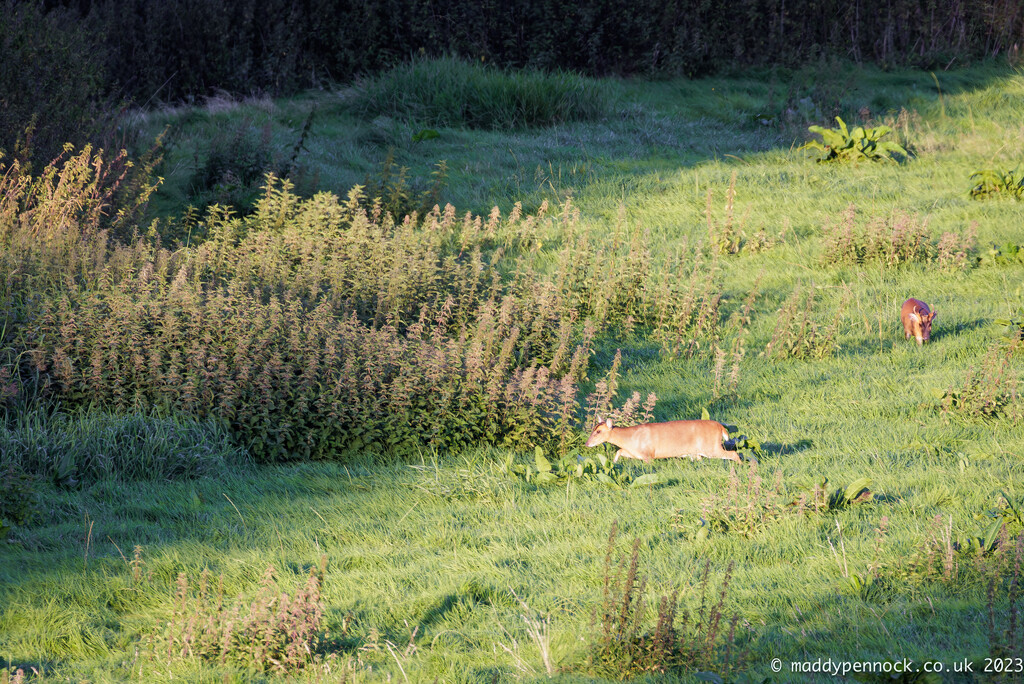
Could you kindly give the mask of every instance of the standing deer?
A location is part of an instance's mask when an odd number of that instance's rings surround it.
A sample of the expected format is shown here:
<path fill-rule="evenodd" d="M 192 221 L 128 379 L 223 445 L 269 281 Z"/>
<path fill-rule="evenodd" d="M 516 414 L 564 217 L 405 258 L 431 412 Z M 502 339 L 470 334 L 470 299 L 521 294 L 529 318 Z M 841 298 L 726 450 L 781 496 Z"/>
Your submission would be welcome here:
<path fill-rule="evenodd" d="M 936 314 L 930 311 L 928 305 L 921 301 L 910 297 L 903 304 L 901 310 L 901 320 L 904 328 L 906 339 L 910 339 L 911 335 L 915 337 L 919 346 L 924 342 L 929 341 L 932 322 Z"/>
<path fill-rule="evenodd" d="M 688 456 L 693 460 L 705 457 L 740 461 L 738 454 L 724 449 L 723 443 L 728 437 L 728 431 L 720 423 L 709 420 L 686 420 L 644 424 L 630 427 L 614 427 L 611 418 L 596 424 L 586 444 L 589 448 L 607 442 L 619 447 L 614 460 L 618 461 L 619 457 L 634 458 L 649 462 L 657 458 L 668 458 Z"/>

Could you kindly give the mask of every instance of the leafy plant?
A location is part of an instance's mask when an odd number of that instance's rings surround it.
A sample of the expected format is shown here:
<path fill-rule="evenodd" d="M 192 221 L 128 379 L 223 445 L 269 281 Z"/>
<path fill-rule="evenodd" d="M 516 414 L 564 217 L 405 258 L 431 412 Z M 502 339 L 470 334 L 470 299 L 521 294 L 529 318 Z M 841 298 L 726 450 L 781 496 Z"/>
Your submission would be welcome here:
<path fill-rule="evenodd" d="M 634 488 L 664 484 L 665 478 L 657 473 L 649 473 L 636 477 L 627 471 L 623 463 L 616 463 L 599 450 L 594 452 L 593 457 L 581 455 L 577 449 L 554 461 L 548 460 L 543 449 L 538 446 L 534 452 L 534 460 L 532 464 L 518 464 L 514 462 L 514 454 L 509 454 L 503 468 L 506 473 L 523 477 L 526 482 L 541 485 L 565 485 L 569 480 L 596 481 L 615 489 Z"/>
<path fill-rule="evenodd" d="M 997 318 L 992 321 L 997 325 L 1005 326 L 1003 332 L 1003 337 L 1013 341 L 1021 341 L 1024 336 L 1024 307 L 1018 309 L 1017 313 L 1007 318 Z"/>
<path fill-rule="evenodd" d="M 872 480 L 866 477 L 858 478 L 846 486 L 841 486 L 833 490 L 829 486 L 827 478 L 823 477 L 815 484 L 811 492 L 801 495 L 793 503 L 797 511 L 808 510 L 814 512 L 835 512 L 856 504 L 872 501 L 873 496 L 871 490 Z"/>
<path fill-rule="evenodd" d="M 995 265 L 999 266 L 1010 265 L 1024 264 L 1024 246 L 1019 245 L 1011 241 L 1009 241 L 1000 246 L 992 245 L 985 254 L 979 256 L 979 262 L 986 265 Z"/>
<path fill-rule="evenodd" d="M 1002 516 L 996 515 L 992 519 L 987 528 L 980 534 L 969 536 L 959 539 L 955 548 L 959 551 L 969 553 L 975 556 L 982 556 L 990 553 L 996 548 L 1004 529 L 1005 521 Z"/>
<path fill-rule="evenodd" d="M 737 426 L 723 423 L 723 425 L 729 433 L 729 437 L 725 440 L 723 444 L 726 450 L 736 451 L 744 461 L 752 462 L 756 463 L 764 454 L 759 440 L 749 437 L 745 434 L 741 434 Z M 702 420 L 710 420 L 710 415 L 705 407 L 702 411 Z"/>
<path fill-rule="evenodd" d="M 896 161 L 893 155 L 898 154 L 905 158 L 909 156 L 908 152 L 896 142 L 881 140 L 891 133 L 892 129 L 884 125 L 868 128 L 859 125 L 850 131 L 842 118 L 836 115 L 835 119 L 839 125 L 838 130 L 814 125 L 809 127 L 808 131 L 821 135 L 822 141 L 812 140 L 802 145 L 799 149 L 819 150 L 825 154 L 818 162 L 837 161 Z"/>
<path fill-rule="evenodd" d="M 985 169 L 974 172 L 971 176 L 972 187 L 969 195 L 974 199 L 985 199 L 1007 195 L 1015 199 L 1024 199 L 1024 173 L 1015 169 L 1011 171 L 1005 171 L 1001 169 Z"/>

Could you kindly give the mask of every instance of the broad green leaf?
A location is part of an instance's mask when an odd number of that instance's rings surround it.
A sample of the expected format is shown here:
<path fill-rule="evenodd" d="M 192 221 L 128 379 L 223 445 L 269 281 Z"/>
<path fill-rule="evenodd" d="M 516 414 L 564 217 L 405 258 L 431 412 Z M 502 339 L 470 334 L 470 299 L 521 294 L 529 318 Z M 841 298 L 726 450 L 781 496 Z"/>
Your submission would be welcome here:
<path fill-rule="evenodd" d="M 824 129 L 821 133 L 824 143 L 830 147 L 842 149 L 849 146 L 849 138 L 845 135 L 841 135 L 832 130 Z"/>
<path fill-rule="evenodd" d="M 987 530 L 984 537 L 982 550 L 986 551 L 986 552 L 992 549 L 1002 527 L 1004 521 L 1002 516 L 998 516 L 992 523 Z"/>
<path fill-rule="evenodd" d="M 869 489 L 872 483 L 871 478 L 864 477 L 856 480 L 847 487 L 844 494 L 847 501 L 852 502 L 857 496 L 861 494 L 863 490 Z"/>
<path fill-rule="evenodd" d="M 647 473 L 637 478 L 630 483 L 629 487 L 633 488 L 663 484 L 665 480 L 659 473 Z"/>
<path fill-rule="evenodd" d="M 710 415 L 706 407 L 702 408 L 701 417 L 702 420 L 710 420 Z"/>
<path fill-rule="evenodd" d="M 596 475 L 596 479 L 601 482 L 615 489 L 621 489 L 621 486 L 607 474 L 602 472 Z"/>
<path fill-rule="evenodd" d="M 538 445 L 535 449 L 535 461 L 538 472 L 550 472 L 552 468 L 551 464 L 544 455 L 544 450 Z"/>
<path fill-rule="evenodd" d="M 536 483 L 541 485 L 550 484 L 558 481 L 559 477 L 555 473 L 544 471 L 546 472 L 539 472 L 535 478 L 534 477 Z"/>

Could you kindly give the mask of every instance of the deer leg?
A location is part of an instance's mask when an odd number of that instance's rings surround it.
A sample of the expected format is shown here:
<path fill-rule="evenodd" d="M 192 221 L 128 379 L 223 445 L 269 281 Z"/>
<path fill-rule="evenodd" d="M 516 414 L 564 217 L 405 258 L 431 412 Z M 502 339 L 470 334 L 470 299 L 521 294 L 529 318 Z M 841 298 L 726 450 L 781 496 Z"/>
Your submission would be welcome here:
<path fill-rule="evenodd" d="M 621 447 L 616 453 L 615 457 L 613 462 L 618 462 L 620 457 L 629 458 L 648 462 L 653 459 L 647 459 L 641 456 L 636 455 L 625 449 Z"/>

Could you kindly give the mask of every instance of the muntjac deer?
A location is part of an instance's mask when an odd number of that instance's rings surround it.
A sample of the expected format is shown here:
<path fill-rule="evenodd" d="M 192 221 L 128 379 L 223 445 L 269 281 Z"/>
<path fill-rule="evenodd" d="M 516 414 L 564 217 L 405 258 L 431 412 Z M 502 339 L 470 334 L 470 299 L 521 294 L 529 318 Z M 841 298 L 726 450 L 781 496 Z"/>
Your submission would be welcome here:
<path fill-rule="evenodd" d="M 740 461 L 738 454 L 724 449 L 722 442 L 728 438 L 728 432 L 720 423 L 709 420 L 687 420 L 645 424 L 629 427 L 614 427 L 610 418 L 597 424 L 586 443 L 586 447 L 594 447 L 606 442 L 620 447 L 615 456 L 615 462 L 621 457 L 634 458 L 649 462 L 655 459 L 688 456 L 693 460 L 705 457 Z"/>
<path fill-rule="evenodd" d="M 901 318 L 907 340 L 914 336 L 919 346 L 929 340 L 931 326 L 935 315 L 924 302 L 910 297 L 903 304 L 901 310 Z"/>

